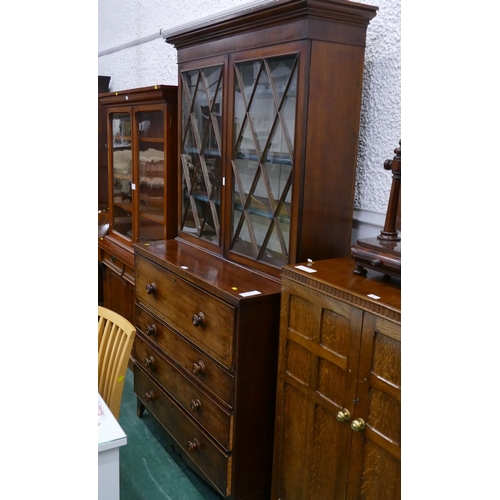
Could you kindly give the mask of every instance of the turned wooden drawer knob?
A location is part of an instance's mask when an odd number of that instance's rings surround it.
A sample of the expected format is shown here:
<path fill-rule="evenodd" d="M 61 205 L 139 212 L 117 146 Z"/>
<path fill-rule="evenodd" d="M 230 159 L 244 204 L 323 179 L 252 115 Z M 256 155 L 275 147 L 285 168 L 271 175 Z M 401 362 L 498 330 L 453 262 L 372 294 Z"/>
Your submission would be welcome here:
<path fill-rule="evenodd" d="M 152 323 L 154 324 L 148 325 L 146 327 L 146 334 L 149 336 L 153 335 L 154 336 L 158 335 L 157 334 L 157 329 L 156 324 Z"/>
<path fill-rule="evenodd" d="M 154 360 L 153 356 L 149 356 L 151 357 L 145 359 L 144 361 L 144 365 L 146 366 L 150 366 L 154 365 Z"/>
<path fill-rule="evenodd" d="M 192 322 L 195 327 L 204 326 L 205 326 L 205 315 L 201 312 L 197 313 L 199 314 L 194 314 L 192 318 Z"/>
<path fill-rule="evenodd" d="M 187 446 L 188 452 L 193 452 L 198 449 L 200 449 L 200 443 L 198 439 L 196 438 L 195 437 L 192 441 L 188 441 Z"/>
<path fill-rule="evenodd" d="M 144 396 L 145 400 L 149 402 L 152 401 L 153 397 L 153 392 L 151 391 L 147 392 L 146 392 Z"/>
<path fill-rule="evenodd" d="M 363 419 L 359 418 L 360 419 L 355 420 L 351 423 L 351 427 L 353 431 L 358 432 L 365 429 L 365 423 Z"/>
<path fill-rule="evenodd" d="M 206 371 L 206 367 L 203 361 L 201 360 L 197 361 L 199 362 L 193 364 L 192 372 L 196 375 L 199 374 L 204 374 Z"/>
<path fill-rule="evenodd" d="M 191 410 L 194 412 L 201 411 L 201 403 L 199 399 L 197 399 L 191 401 Z"/>
<path fill-rule="evenodd" d="M 154 294 L 156 291 L 156 285 L 153 281 L 152 283 L 146 284 L 146 290 L 147 294 Z"/>

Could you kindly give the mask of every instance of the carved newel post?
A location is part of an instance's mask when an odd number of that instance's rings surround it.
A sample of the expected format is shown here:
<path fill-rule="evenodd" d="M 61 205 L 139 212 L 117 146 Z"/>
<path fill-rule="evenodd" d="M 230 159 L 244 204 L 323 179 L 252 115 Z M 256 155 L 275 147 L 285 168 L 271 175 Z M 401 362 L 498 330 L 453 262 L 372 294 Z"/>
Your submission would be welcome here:
<path fill-rule="evenodd" d="M 394 150 L 395 155 L 393 159 L 384 161 L 384 169 L 392 171 L 392 183 L 385 223 L 384 228 L 376 238 L 368 238 L 358 240 L 356 245 L 351 246 L 351 255 L 355 260 L 357 267 L 352 271 L 356 274 L 365 276 L 368 268 L 399 278 L 401 277 L 401 238 L 398 228 L 401 210 L 400 206 L 401 200 L 401 141 L 399 141 L 399 147 Z"/>

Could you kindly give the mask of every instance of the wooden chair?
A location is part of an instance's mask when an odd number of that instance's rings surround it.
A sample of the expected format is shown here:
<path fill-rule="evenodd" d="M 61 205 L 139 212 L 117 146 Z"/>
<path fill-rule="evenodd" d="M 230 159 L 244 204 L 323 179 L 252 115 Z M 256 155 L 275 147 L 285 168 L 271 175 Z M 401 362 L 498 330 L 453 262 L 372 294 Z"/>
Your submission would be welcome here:
<path fill-rule="evenodd" d="M 98 305 L 98 391 L 118 421 L 121 401 L 127 368 L 136 332 L 135 327 L 120 314 Z"/>

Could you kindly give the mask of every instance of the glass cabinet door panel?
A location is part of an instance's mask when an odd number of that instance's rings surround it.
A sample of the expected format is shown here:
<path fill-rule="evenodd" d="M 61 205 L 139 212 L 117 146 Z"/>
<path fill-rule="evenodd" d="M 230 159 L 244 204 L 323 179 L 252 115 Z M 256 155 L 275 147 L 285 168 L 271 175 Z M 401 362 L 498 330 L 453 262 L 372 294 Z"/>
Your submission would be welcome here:
<path fill-rule="evenodd" d="M 182 231 L 218 245 L 220 244 L 220 194 L 221 174 L 222 86 L 222 65 L 182 72 L 181 74 L 182 88 L 182 126 L 181 171 L 182 186 L 181 225 Z"/>
<path fill-rule="evenodd" d="M 234 140 L 232 161 L 233 179 L 231 237 L 231 250 L 256 260 L 280 267 L 288 262 L 289 244 L 290 209 L 293 163 L 293 147 L 296 107 L 297 67 L 298 55 L 293 54 L 279 57 L 235 63 Z"/>
<path fill-rule="evenodd" d="M 112 113 L 110 117 L 112 129 L 112 151 L 113 195 L 113 213 L 112 228 L 129 240 L 132 238 L 132 165 L 131 117 L 129 113 L 123 112 L 118 113 Z"/>
<path fill-rule="evenodd" d="M 136 113 L 137 138 L 139 138 L 138 181 L 139 214 L 138 237 L 139 241 L 146 241 L 164 239 L 165 217 L 165 165 L 164 142 L 164 113 L 160 110 L 153 111 L 141 111 Z"/>

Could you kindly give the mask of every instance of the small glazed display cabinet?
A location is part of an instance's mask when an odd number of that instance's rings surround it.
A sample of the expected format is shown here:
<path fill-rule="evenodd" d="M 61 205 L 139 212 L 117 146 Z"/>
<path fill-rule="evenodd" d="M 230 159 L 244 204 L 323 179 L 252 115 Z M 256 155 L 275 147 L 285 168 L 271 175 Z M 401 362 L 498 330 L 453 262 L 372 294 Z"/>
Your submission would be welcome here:
<path fill-rule="evenodd" d="M 332 259 L 296 267 L 283 267 L 278 372 L 277 397 L 272 500 L 330 499 L 335 500 L 400 500 L 401 450 L 401 303 L 400 280 L 369 270 L 366 277 L 353 274 L 353 259 Z"/>
<path fill-rule="evenodd" d="M 136 310 L 135 316 L 137 331 L 133 352 L 134 366 L 134 389 L 138 399 L 138 416 L 146 409 L 165 427 L 167 439 L 184 460 L 223 497 L 238 499 L 269 499 L 271 480 L 279 319 L 280 285 L 274 281 L 189 245 L 175 240 L 135 244 Z"/>
<path fill-rule="evenodd" d="M 133 323 L 135 307 L 135 289 L 133 244 L 142 241 L 160 240 L 176 237 L 177 228 L 177 86 L 159 85 L 148 87 L 99 94 L 99 103 L 106 109 L 108 188 L 107 233 L 99 236 L 98 244 L 103 288 L 103 305 L 122 315 Z"/>

